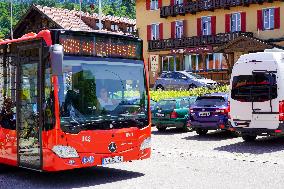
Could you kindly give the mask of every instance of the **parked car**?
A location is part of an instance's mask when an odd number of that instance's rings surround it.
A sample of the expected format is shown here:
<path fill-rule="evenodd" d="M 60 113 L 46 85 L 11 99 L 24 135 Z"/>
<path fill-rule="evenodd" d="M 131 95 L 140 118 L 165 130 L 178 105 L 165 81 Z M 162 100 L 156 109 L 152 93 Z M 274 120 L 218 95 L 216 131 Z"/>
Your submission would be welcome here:
<path fill-rule="evenodd" d="M 157 127 L 158 131 L 164 131 L 169 127 L 181 128 L 185 131 L 189 130 L 187 127 L 188 114 L 190 106 L 195 102 L 196 98 L 197 97 L 184 97 L 186 98 L 168 99 L 162 100 L 156 103 L 152 112 L 152 123 Z"/>
<path fill-rule="evenodd" d="M 215 93 L 213 94 L 201 96 L 197 98 L 195 103 L 191 106 L 189 118 L 188 125 L 191 129 L 196 131 L 198 135 L 205 135 L 208 131 L 209 130 L 229 129 L 230 125 L 228 118 L 229 109 L 230 109 L 228 101 L 228 94 L 224 93 Z"/>
<path fill-rule="evenodd" d="M 232 127 L 241 133 L 243 140 L 248 142 L 255 140 L 257 136 L 284 135 L 284 65 L 284 50 L 271 49 L 256 53 L 251 53 L 241 56 L 234 66 L 231 75 L 230 86 L 231 94 L 229 98 L 231 106 L 231 110 L 230 114 Z"/>
<path fill-rule="evenodd" d="M 174 72 L 163 72 L 159 78 L 155 81 L 154 89 L 159 90 L 187 90 L 198 87 L 207 87 L 212 88 L 216 86 L 217 82 L 210 79 L 207 79 L 200 76 L 196 74 L 186 71 L 176 71 Z"/>

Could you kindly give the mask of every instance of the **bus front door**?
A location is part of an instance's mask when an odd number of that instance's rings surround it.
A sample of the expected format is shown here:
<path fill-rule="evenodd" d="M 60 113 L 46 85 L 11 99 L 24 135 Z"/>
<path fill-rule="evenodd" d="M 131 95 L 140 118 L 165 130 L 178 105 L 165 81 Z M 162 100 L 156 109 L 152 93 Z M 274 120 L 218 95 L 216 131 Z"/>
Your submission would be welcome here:
<path fill-rule="evenodd" d="M 41 131 L 43 121 L 42 116 L 42 103 L 40 99 L 42 99 L 42 72 L 42 43 L 40 40 L 36 40 L 36 41 L 21 43 L 17 45 L 18 62 L 17 65 L 17 108 L 16 106 L 17 112 L 16 121 L 18 137 L 18 165 L 21 167 L 37 170 L 42 170 L 42 152 Z"/>

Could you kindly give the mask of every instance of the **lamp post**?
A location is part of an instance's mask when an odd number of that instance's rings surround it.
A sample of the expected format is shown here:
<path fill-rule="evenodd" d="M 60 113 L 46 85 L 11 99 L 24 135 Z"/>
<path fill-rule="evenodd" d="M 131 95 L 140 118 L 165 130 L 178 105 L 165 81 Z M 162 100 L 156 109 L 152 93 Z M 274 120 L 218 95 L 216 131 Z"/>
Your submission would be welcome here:
<path fill-rule="evenodd" d="M 11 18 L 10 23 L 10 27 L 11 39 L 13 39 L 13 0 L 11 0 L 10 5 L 10 20 Z"/>
<path fill-rule="evenodd" d="M 103 30 L 102 29 L 102 13 L 101 0 L 99 0 L 99 31 Z"/>

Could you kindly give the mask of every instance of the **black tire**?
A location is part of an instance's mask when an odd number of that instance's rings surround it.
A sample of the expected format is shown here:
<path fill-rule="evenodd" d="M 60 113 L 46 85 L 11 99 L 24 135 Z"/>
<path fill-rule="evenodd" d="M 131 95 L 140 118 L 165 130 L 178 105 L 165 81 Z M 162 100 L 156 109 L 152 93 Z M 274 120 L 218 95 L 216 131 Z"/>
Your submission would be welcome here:
<path fill-rule="evenodd" d="M 189 132 L 190 130 L 187 126 L 187 124 L 186 124 L 182 127 L 182 131 L 185 132 Z"/>
<path fill-rule="evenodd" d="M 207 134 L 208 130 L 204 129 L 197 129 L 196 132 L 198 135 L 203 136 Z"/>
<path fill-rule="evenodd" d="M 188 88 L 188 90 L 194 89 L 198 87 L 194 84 L 190 84 Z"/>
<path fill-rule="evenodd" d="M 157 91 L 163 91 L 164 89 L 165 88 L 161 85 L 158 85 L 156 88 Z"/>
<path fill-rule="evenodd" d="M 251 142 L 255 141 L 257 136 L 249 135 L 242 135 L 243 140 L 246 142 Z"/>
<path fill-rule="evenodd" d="M 159 132 L 165 132 L 167 128 L 166 127 L 162 127 L 158 126 L 155 128 L 157 128 Z"/>

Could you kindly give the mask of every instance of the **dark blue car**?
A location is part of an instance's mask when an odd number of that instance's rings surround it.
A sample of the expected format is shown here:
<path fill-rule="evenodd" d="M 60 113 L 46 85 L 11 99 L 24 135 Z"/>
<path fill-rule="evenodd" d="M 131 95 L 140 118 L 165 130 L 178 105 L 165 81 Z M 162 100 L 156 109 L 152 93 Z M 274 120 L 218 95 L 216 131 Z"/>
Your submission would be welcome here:
<path fill-rule="evenodd" d="M 190 110 L 190 114 L 189 118 L 188 125 L 191 129 L 196 131 L 198 135 L 205 135 L 208 131 L 209 130 L 217 130 L 221 129 L 224 130 L 229 129 L 229 125 L 228 116 L 229 111 L 228 94 L 226 93 L 215 93 L 213 94 L 201 96 L 197 98 L 195 103 L 191 106 Z"/>

